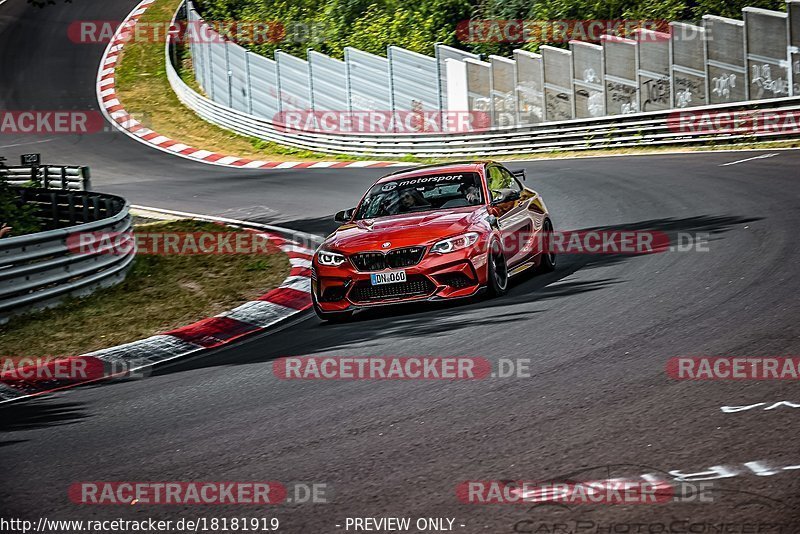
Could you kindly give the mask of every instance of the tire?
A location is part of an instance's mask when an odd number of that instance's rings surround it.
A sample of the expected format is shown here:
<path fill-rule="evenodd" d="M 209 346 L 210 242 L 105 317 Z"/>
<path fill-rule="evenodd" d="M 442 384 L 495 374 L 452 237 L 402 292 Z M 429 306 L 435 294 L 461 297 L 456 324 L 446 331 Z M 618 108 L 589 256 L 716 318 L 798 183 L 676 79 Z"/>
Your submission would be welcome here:
<path fill-rule="evenodd" d="M 542 253 L 542 257 L 538 268 L 538 272 L 543 273 L 553 272 L 556 268 L 557 262 L 556 254 L 551 250 L 553 226 L 550 220 L 546 219 L 544 223 L 543 230 L 544 235 L 543 244 L 544 251 Z"/>
<path fill-rule="evenodd" d="M 341 322 L 345 322 L 351 319 L 353 315 L 353 311 L 335 312 L 324 312 L 319 306 L 313 291 L 311 293 L 314 312 L 322 320 L 333 323 Z"/>
<path fill-rule="evenodd" d="M 490 295 L 494 297 L 502 296 L 507 292 L 509 279 L 507 265 L 503 251 L 498 241 L 494 240 L 490 245 L 487 261 L 488 267 L 488 278 L 487 285 Z"/>

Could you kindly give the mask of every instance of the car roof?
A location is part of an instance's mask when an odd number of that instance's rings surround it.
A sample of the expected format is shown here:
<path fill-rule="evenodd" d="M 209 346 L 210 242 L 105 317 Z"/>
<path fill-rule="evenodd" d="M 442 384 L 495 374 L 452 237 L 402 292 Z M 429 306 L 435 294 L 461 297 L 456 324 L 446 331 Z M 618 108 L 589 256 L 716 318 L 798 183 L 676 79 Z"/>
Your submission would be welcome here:
<path fill-rule="evenodd" d="M 487 160 L 479 161 L 457 162 L 452 163 L 428 165 L 395 172 L 380 178 L 376 183 L 382 183 L 403 178 L 409 178 L 429 175 L 446 172 L 476 172 L 480 174 L 485 165 L 494 162 Z"/>

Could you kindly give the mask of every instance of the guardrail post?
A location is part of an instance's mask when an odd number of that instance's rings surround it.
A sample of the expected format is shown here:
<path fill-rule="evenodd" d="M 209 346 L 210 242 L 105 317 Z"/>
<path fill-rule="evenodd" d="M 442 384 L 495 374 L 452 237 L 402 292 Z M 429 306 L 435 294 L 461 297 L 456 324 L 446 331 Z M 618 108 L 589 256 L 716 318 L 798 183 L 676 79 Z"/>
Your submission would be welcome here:
<path fill-rule="evenodd" d="M 82 176 L 82 189 L 89 192 L 91 185 L 91 178 L 90 167 L 86 166 L 82 166 L 80 169 L 80 173 Z"/>
<path fill-rule="evenodd" d="M 51 213 L 52 219 L 54 226 L 54 228 L 58 228 L 59 224 L 58 211 L 58 206 L 57 195 L 54 191 L 49 194 L 51 205 Z"/>
<path fill-rule="evenodd" d="M 75 201 L 75 197 L 74 193 L 67 193 L 68 207 L 69 219 L 70 225 L 76 225 Z"/>
<path fill-rule="evenodd" d="M 225 56 L 225 60 L 226 64 L 225 66 L 227 78 L 228 90 L 228 107 L 233 107 L 232 96 L 232 73 L 230 65 L 229 52 L 229 44 L 226 39 L 224 43 Z"/>
<path fill-rule="evenodd" d="M 250 60 L 250 53 L 246 51 L 245 56 L 245 63 L 247 84 L 248 102 L 248 113 L 252 115 L 253 111 L 252 85 L 251 77 Z"/>
<path fill-rule="evenodd" d="M 348 113 L 352 113 L 352 101 L 351 80 L 350 65 L 349 52 L 349 48 L 345 47 L 344 51 L 345 71 L 345 80 L 347 104 L 347 108 Z"/>
<path fill-rule="evenodd" d="M 112 206 L 111 199 L 105 197 L 104 202 L 104 206 L 105 210 L 104 217 L 109 217 L 112 212 Z"/>
<path fill-rule="evenodd" d="M 67 176 L 66 166 L 62 166 L 61 169 L 61 186 L 64 190 L 68 189 Z"/>
<path fill-rule="evenodd" d="M 280 52 L 280 49 L 276 49 L 273 55 L 273 58 L 275 62 L 275 73 L 276 87 L 277 109 L 277 113 L 279 117 L 283 110 L 283 104 L 281 84 L 280 64 L 277 53 Z"/>
<path fill-rule="evenodd" d="M 393 67 L 392 46 L 387 46 L 388 71 L 389 77 L 389 93 L 391 121 L 393 126 L 393 132 L 397 133 L 397 123 L 393 120 L 395 115 L 396 105 L 395 99 L 394 76 Z"/>
<path fill-rule="evenodd" d="M 47 189 L 49 188 L 49 170 L 48 166 L 45 165 L 43 169 L 44 169 L 44 179 L 43 177 L 44 183 L 44 188 Z"/>

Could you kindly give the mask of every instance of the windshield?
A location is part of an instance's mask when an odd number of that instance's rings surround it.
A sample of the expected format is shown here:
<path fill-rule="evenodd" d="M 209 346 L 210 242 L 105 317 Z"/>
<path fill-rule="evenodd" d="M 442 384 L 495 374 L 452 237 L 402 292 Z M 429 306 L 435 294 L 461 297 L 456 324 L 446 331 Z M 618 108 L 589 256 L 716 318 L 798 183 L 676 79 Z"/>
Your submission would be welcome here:
<path fill-rule="evenodd" d="M 465 173 L 441 174 L 408 178 L 399 178 L 398 180 L 380 183 L 372 187 L 364 198 L 354 219 L 366 219 L 400 214 L 479 205 L 484 202 L 479 174 L 472 172 Z"/>

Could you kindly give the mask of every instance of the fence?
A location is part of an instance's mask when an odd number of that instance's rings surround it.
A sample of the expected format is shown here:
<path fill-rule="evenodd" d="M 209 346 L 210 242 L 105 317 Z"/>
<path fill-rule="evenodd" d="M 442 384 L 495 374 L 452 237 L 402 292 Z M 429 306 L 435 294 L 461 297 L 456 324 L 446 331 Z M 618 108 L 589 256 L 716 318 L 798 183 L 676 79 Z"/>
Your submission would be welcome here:
<path fill-rule="evenodd" d="M 712 16 L 704 17 L 701 25 L 672 22 L 669 34 L 637 29 L 629 39 L 604 35 L 599 46 L 571 40 L 569 50 L 543 46 L 539 55 L 517 50 L 512 59 L 492 56 L 483 61 L 478 56 L 437 44 L 433 58 L 390 45 L 386 59 L 348 47 L 343 62 L 311 50 L 306 61 L 278 51 L 272 59 L 254 54 L 218 35 L 203 21 L 190 2 L 186 7 L 186 16 L 207 38 L 190 40 L 197 81 L 212 102 L 257 118 L 274 121 L 279 113 L 292 110 L 334 111 L 375 110 L 394 113 L 413 110 L 487 112 L 493 128 L 517 127 L 557 121 L 769 99 L 800 95 L 800 0 L 788 0 L 786 13 L 746 7 L 741 21 Z"/>
<path fill-rule="evenodd" d="M 44 165 L 42 166 L 16 166 L 0 168 L 0 175 L 4 176 L 7 182 L 12 185 L 21 185 L 31 182 L 47 189 L 52 185 L 63 189 L 90 190 L 90 172 L 89 167 L 81 166 L 68 166 Z"/>
<path fill-rule="evenodd" d="M 100 287 L 110 286 L 123 280 L 126 272 L 135 255 L 133 247 L 124 254 L 80 254 L 70 250 L 67 241 L 69 236 L 81 232 L 131 232 L 132 225 L 128 203 L 119 196 L 67 189 L 61 190 L 20 187 L 11 187 L 18 192 L 23 202 L 37 207 L 37 216 L 46 229 L 37 233 L 0 239 L 0 324 L 7 322 L 11 316 L 37 309 L 53 306 L 69 296 L 85 295 Z"/>

